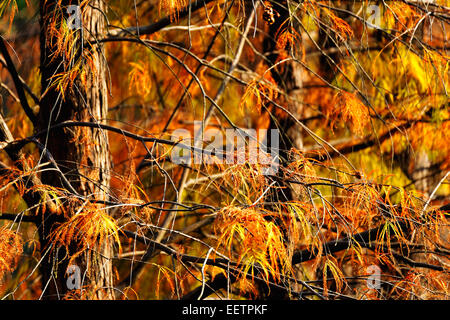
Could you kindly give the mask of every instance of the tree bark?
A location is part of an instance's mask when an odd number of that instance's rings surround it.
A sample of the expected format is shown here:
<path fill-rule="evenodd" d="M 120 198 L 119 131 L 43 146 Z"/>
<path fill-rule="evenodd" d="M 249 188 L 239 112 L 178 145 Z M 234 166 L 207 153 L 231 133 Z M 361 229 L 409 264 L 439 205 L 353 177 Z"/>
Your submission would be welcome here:
<path fill-rule="evenodd" d="M 265 3 L 273 7 L 273 20 L 269 21 L 269 28 L 267 37 L 264 40 L 263 49 L 268 59 L 268 65 L 271 69 L 271 74 L 278 87 L 285 93 L 286 97 L 279 97 L 278 103 L 284 105 L 291 114 L 300 119 L 303 112 L 303 108 L 301 91 L 303 86 L 304 78 L 304 71 L 301 65 L 297 62 L 292 60 L 286 61 L 278 65 L 277 62 L 282 59 L 281 50 L 289 54 L 296 52 L 289 41 L 285 42 L 285 47 L 280 47 L 284 43 L 280 39 L 285 32 L 290 32 L 291 28 L 295 30 L 292 25 L 287 1 L 275 1 Z M 290 116 L 279 110 L 273 110 L 269 125 L 269 129 L 277 129 L 279 134 L 279 154 L 281 167 L 285 166 L 289 161 L 290 156 L 289 151 L 293 148 L 299 150 L 303 149 L 302 129 Z M 283 178 L 283 173 L 279 172 L 281 185 L 279 185 L 278 192 L 272 195 L 272 201 L 281 201 L 281 202 L 293 200 L 296 196 L 295 191 L 296 187 L 282 182 Z M 270 133 L 267 138 L 268 145 L 271 146 Z"/>
<path fill-rule="evenodd" d="M 283 59 L 283 51 L 290 57 L 296 50 L 289 41 L 283 41 L 282 37 L 293 29 L 287 0 L 265 2 L 265 19 L 269 26 L 267 35 L 263 43 L 263 50 L 268 59 L 267 64 L 271 71 L 271 75 L 279 89 L 286 95 L 280 96 L 277 103 L 285 106 L 289 112 L 298 119 L 302 118 L 303 108 L 301 91 L 303 86 L 304 76 L 304 70 L 298 62 L 291 60 L 276 64 Z M 302 128 L 290 116 L 273 108 L 270 120 L 267 138 L 267 144 L 269 148 L 273 148 L 270 131 L 274 129 L 278 130 L 279 138 L 278 155 L 280 159 L 280 170 L 276 173 L 277 179 L 273 189 L 267 194 L 268 202 L 287 202 L 298 198 L 296 187 L 284 181 L 285 173 L 283 169 L 291 160 L 290 151 L 293 147 L 298 150 L 303 150 Z M 287 299 L 289 294 L 288 289 L 270 288 L 260 284 L 259 292 L 262 297 L 269 299 Z M 288 250 L 293 252 L 292 241 L 289 230 L 284 230 L 283 223 L 278 223 L 285 237 Z M 276 209 L 269 205 L 269 209 Z"/>
<path fill-rule="evenodd" d="M 272 76 L 280 89 L 285 92 L 288 99 L 284 99 L 287 108 L 298 120 L 303 111 L 301 92 L 304 80 L 304 71 L 301 65 L 295 61 L 290 60 L 279 65 L 271 70 Z M 292 22 L 287 7 L 289 2 L 283 1 L 270 2 L 273 8 L 274 13 L 273 20 L 269 27 L 268 35 L 264 40 L 264 51 L 267 55 L 269 62 L 269 67 L 273 67 L 280 58 L 280 49 L 288 53 L 292 53 L 295 50 L 288 41 L 284 48 L 280 47 L 281 42 L 280 38 L 284 32 L 289 32 Z M 280 130 L 280 148 L 282 153 L 280 156 L 287 160 L 287 152 L 293 147 L 301 150 L 303 147 L 303 140 L 300 126 L 288 115 L 281 113 L 280 117 L 271 117 L 270 128 Z"/>
<path fill-rule="evenodd" d="M 95 38 L 100 38 L 105 32 L 105 3 L 100 0 L 91 0 L 81 8 L 82 16 L 81 29 L 73 29 L 64 34 L 55 33 L 54 30 L 64 30 L 64 25 L 69 17 L 67 6 L 78 3 L 68 0 L 60 2 L 55 0 L 40 0 L 40 33 L 42 97 L 38 117 L 38 131 L 47 130 L 52 126 L 65 121 L 80 121 L 103 123 L 108 111 L 106 76 L 106 63 L 102 45 L 95 42 Z M 60 128 L 48 131 L 41 140 L 55 160 L 62 172 L 78 194 L 92 203 L 103 200 L 107 200 L 110 180 L 110 158 L 107 134 L 103 130 L 92 128 Z M 42 253 L 48 247 L 52 246 L 48 256 L 43 259 L 41 269 L 43 278 L 42 283 L 45 290 L 43 296 L 49 298 L 59 298 L 69 291 L 66 273 L 70 256 L 79 250 L 76 244 L 70 246 L 68 251 L 52 242 L 51 234 L 60 223 L 66 221 L 78 210 L 74 207 L 67 216 L 50 212 L 42 212 L 42 223 L 39 229 Z M 107 240 L 86 251 L 76 259 L 76 265 L 80 268 L 84 286 L 88 289 L 83 291 L 84 297 L 106 299 L 113 298 L 112 263 L 111 265 L 112 244 Z M 66 187 L 61 178 L 61 174 L 54 170 L 42 172 L 42 183 L 59 188 Z M 58 87 L 58 74 L 72 74 L 73 77 L 66 87 Z M 76 49 L 71 52 L 67 49 L 72 45 Z M 68 34 L 79 38 L 65 38 Z M 58 44 L 59 39 L 68 43 Z"/>

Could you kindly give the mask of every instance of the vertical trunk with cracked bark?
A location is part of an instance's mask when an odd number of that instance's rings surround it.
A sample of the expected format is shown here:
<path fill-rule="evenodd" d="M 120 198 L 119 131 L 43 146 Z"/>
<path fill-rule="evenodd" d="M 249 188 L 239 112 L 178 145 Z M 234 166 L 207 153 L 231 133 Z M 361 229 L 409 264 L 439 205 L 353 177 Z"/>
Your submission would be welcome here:
<path fill-rule="evenodd" d="M 68 55 L 67 45 L 58 46 L 56 41 L 68 35 L 52 33 L 52 28 L 60 28 L 68 18 L 67 6 L 79 4 L 70 0 L 40 0 L 40 32 L 42 97 L 37 131 L 46 130 L 52 126 L 67 121 L 78 121 L 102 123 L 106 117 L 108 112 L 106 77 L 106 63 L 102 45 L 95 42 L 95 38 L 100 38 L 105 30 L 105 3 L 100 0 L 91 0 L 81 8 L 82 16 L 81 29 L 68 32 L 79 37 L 73 42 L 76 50 Z M 92 202 L 107 200 L 110 180 L 110 158 L 107 133 L 99 129 L 73 127 L 50 130 L 47 135 L 42 136 L 41 141 L 52 155 L 62 172 L 78 194 Z M 85 296 L 89 298 L 113 299 L 112 264 L 111 266 L 112 246 L 108 240 L 81 254 L 75 261 L 81 272 L 82 286 L 86 286 Z M 51 298 L 62 297 L 69 289 L 66 282 L 67 278 L 68 257 L 79 250 L 75 244 L 67 251 L 63 248 L 57 248 L 53 244 L 53 250 L 43 259 L 41 267 L 43 288 L 45 288 L 44 297 Z M 52 244 L 51 233 L 60 223 L 66 221 L 71 215 L 64 217 L 51 212 L 44 212 L 41 226 L 39 230 L 42 252 Z M 61 175 L 54 171 L 44 171 L 41 178 L 43 183 L 55 187 L 64 188 L 65 184 L 61 180 Z M 72 71 L 76 75 L 64 90 L 64 95 L 56 85 L 55 75 L 63 73 L 70 74 Z M 75 207 L 71 214 L 77 211 Z"/>
<path fill-rule="evenodd" d="M 263 47 L 264 52 L 268 59 L 267 64 L 271 69 L 271 74 L 279 89 L 285 93 L 285 96 L 280 96 L 278 103 L 286 107 L 289 112 L 298 119 L 302 118 L 303 108 L 301 90 L 302 90 L 304 78 L 304 71 L 298 62 L 291 60 L 276 65 L 282 59 L 282 51 L 290 54 L 294 52 L 296 48 L 291 47 L 292 43 L 287 41 L 284 48 L 279 45 L 285 42 L 279 38 L 286 32 L 290 32 L 291 23 L 287 0 L 266 2 L 266 6 L 271 6 L 272 9 L 266 8 L 266 13 L 272 11 L 274 15 L 266 17 L 269 27 L 268 33 L 264 40 Z M 291 116 L 277 110 L 273 110 L 270 120 L 269 129 L 274 129 L 278 130 L 279 136 L 279 145 L 278 154 L 280 158 L 280 167 L 284 167 L 291 161 L 289 151 L 293 148 L 299 150 L 303 149 L 302 129 Z M 293 186 L 283 181 L 285 174 L 282 169 L 277 173 L 278 179 L 274 189 L 268 194 L 269 202 L 286 202 L 294 200 L 299 196 L 296 193 L 296 186 Z M 288 290 L 278 289 L 265 290 L 268 288 L 260 287 L 260 294 L 269 299 L 284 299 L 288 298 Z M 288 230 L 283 230 L 288 250 L 293 251 L 291 237 Z M 271 148 L 271 134 L 267 134 L 267 145 Z M 280 222 L 280 228 L 284 225 Z"/>
<path fill-rule="evenodd" d="M 287 42 L 284 48 L 280 47 L 280 37 L 286 32 L 290 32 L 291 24 L 290 15 L 287 1 L 268 2 L 273 8 L 274 15 L 269 27 L 268 35 L 264 40 L 264 52 L 267 56 L 268 60 L 268 64 L 271 68 L 271 74 L 277 85 L 286 95 L 286 97 L 281 97 L 280 103 L 285 106 L 290 113 L 298 119 L 300 119 L 303 112 L 303 108 L 301 92 L 303 86 L 304 76 L 304 71 L 301 65 L 297 62 L 292 60 L 286 61 L 274 67 L 279 61 L 281 57 L 280 52 L 282 50 L 290 54 L 296 50 L 291 47 L 291 43 Z M 292 147 L 298 150 L 303 150 L 302 128 L 290 116 L 281 112 L 273 112 L 270 120 L 269 129 L 277 129 L 280 135 L 279 148 L 279 154 L 282 167 L 289 161 L 289 151 Z M 273 196 L 273 201 L 286 201 L 293 200 L 295 196 L 295 187 L 289 185 L 283 186 L 287 188 L 281 188 Z M 268 144 L 271 144 L 269 134 L 268 139 Z"/>
<path fill-rule="evenodd" d="M 272 76 L 280 89 L 285 92 L 287 96 L 285 99 L 287 109 L 298 119 L 301 115 L 303 111 L 301 92 L 303 86 L 304 76 L 304 71 L 301 65 L 295 61 L 291 60 L 284 62 L 271 70 Z M 280 60 L 280 49 L 288 53 L 295 51 L 287 41 L 285 48 L 280 48 L 280 38 L 284 32 L 289 32 L 291 25 L 287 1 L 278 1 L 276 2 L 271 2 L 274 12 L 273 23 L 270 24 L 268 35 L 264 41 L 264 51 L 267 55 L 269 62 L 269 66 L 272 67 Z M 280 149 L 287 151 L 293 147 L 299 149 L 303 149 L 303 142 L 301 129 L 297 123 L 289 116 L 284 114 L 280 117 L 272 117 L 270 124 L 271 128 L 280 130 L 281 137 L 280 142 Z M 283 152 L 282 157 L 287 157 L 287 153 Z"/>

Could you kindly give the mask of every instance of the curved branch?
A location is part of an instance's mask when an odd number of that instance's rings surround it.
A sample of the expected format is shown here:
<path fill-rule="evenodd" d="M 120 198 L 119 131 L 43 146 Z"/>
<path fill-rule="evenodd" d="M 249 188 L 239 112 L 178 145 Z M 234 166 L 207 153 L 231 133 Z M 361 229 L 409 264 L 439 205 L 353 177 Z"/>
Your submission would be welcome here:
<path fill-rule="evenodd" d="M 37 121 L 37 119 L 33 111 L 29 105 L 24 90 L 24 86 L 19 76 L 6 47 L 4 38 L 0 34 L 0 51 L 2 54 L 6 63 L 6 67 L 11 75 L 21 104 L 26 114 L 34 126 Z"/>
<path fill-rule="evenodd" d="M 154 23 L 146 26 L 134 27 L 129 27 L 124 29 L 120 28 L 109 31 L 107 35 L 109 37 L 114 37 L 132 34 L 135 35 L 150 35 L 154 33 L 159 31 L 165 27 L 169 26 L 174 20 L 173 15 L 169 15 Z M 180 10 L 177 15 L 177 19 L 181 19 L 187 16 L 191 13 L 205 6 L 214 0 L 198 0 L 194 3 L 189 5 Z"/>

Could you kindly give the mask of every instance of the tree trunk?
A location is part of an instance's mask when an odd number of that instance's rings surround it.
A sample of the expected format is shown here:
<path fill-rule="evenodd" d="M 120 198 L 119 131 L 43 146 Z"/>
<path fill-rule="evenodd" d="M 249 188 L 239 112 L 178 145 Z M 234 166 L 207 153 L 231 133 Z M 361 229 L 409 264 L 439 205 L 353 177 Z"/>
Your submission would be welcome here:
<path fill-rule="evenodd" d="M 105 30 L 105 3 L 100 0 L 92 0 L 80 9 L 82 13 L 81 29 L 73 29 L 64 34 L 55 33 L 55 30 L 68 30 L 64 23 L 70 23 L 70 14 L 76 14 L 73 9 L 69 14 L 67 9 L 72 1 L 40 0 L 40 32 L 42 97 L 38 116 L 39 120 L 37 131 L 46 130 L 52 126 L 67 121 L 78 121 L 102 123 L 106 117 L 108 112 L 106 77 L 106 64 L 102 45 L 95 42 L 95 38 L 100 38 Z M 108 199 L 110 176 L 110 158 L 107 133 L 99 129 L 74 127 L 53 129 L 41 137 L 41 143 L 44 144 L 75 191 L 86 200 L 92 203 Z M 66 273 L 70 257 L 81 248 L 74 244 L 70 246 L 68 252 L 52 242 L 51 234 L 60 223 L 66 221 L 76 212 L 78 208 L 72 208 L 67 216 L 50 212 L 42 213 L 43 222 L 39 229 L 42 253 L 49 245 L 54 247 L 43 260 L 41 266 L 43 288 L 47 287 L 43 296 L 49 298 L 59 298 L 69 291 Z M 108 299 L 113 297 L 112 267 L 111 262 L 112 244 L 107 240 L 84 252 L 75 260 L 81 274 L 84 297 Z M 43 171 L 41 178 L 43 183 L 58 188 L 68 188 L 61 177 L 61 173 L 54 171 Z M 59 74 L 74 75 L 65 88 L 59 77 L 53 77 Z M 68 51 L 72 44 L 75 51 Z M 59 39 L 68 43 L 56 43 Z M 79 38 L 70 39 L 71 35 Z"/>
<path fill-rule="evenodd" d="M 286 96 L 280 96 L 277 103 L 284 106 L 296 119 L 302 119 L 303 108 L 301 91 L 303 86 L 304 76 L 304 71 L 298 62 L 290 60 L 277 65 L 278 61 L 283 60 L 283 52 L 290 56 L 297 48 L 293 47 L 291 42 L 281 39 L 293 29 L 288 8 L 288 2 L 284 0 L 281 1 L 265 2 L 265 19 L 269 24 L 268 33 L 264 40 L 263 46 L 263 50 L 268 59 L 267 63 L 269 68 L 271 68 L 271 74 L 279 89 L 284 92 Z M 290 161 L 290 151 L 293 147 L 298 150 L 303 150 L 302 127 L 289 115 L 279 110 L 272 109 L 267 138 L 267 144 L 270 149 L 272 146 L 270 130 L 274 129 L 278 130 L 279 138 L 278 154 L 280 159 L 280 169 L 277 173 L 277 181 L 272 190 L 267 194 L 268 202 L 287 202 L 298 198 L 296 191 L 297 187 L 284 181 L 285 173 L 283 169 Z M 270 291 L 266 287 L 260 286 L 260 295 L 268 299 L 287 299 L 289 295 L 288 290 L 272 288 Z M 282 228 L 283 233 L 286 240 L 287 249 L 293 252 L 294 248 L 291 245 L 292 241 L 289 230 L 284 230 L 283 223 L 279 223 L 279 227 Z M 271 204 L 268 209 L 272 209 Z"/>
<path fill-rule="evenodd" d="M 272 9 L 266 8 L 266 20 L 268 19 L 269 27 L 268 34 L 264 40 L 264 52 L 267 56 L 268 60 L 268 65 L 271 69 L 271 74 L 277 85 L 286 95 L 286 97 L 280 97 L 278 103 L 286 107 L 293 116 L 298 119 L 302 119 L 303 108 L 301 91 L 303 86 L 304 76 L 304 71 L 302 67 L 298 62 L 290 60 L 273 67 L 282 57 L 282 50 L 289 55 L 297 49 L 292 47 L 292 42 L 279 40 L 286 33 L 296 29 L 292 27 L 292 22 L 289 17 L 288 2 L 283 0 L 275 2 L 266 2 L 266 5 L 271 5 Z M 285 166 L 289 161 L 289 152 L 292 147 L 298 150 L 303 150 L 302 127 L 289 115 L 279 110 L 274 109 L 270 120 L 269 129 L 277 129 L 279 133 L 279 149 L 280 165 Z M 272 197 L 272 201 L 288 201 L 292 200 L 296 197 L 295 192 L 296 186 L 282 185 Z M 267 16 L 268 10 L 273 12 L 273 18 Z M 269 147 L 271 145 L 270 134 L 267 138 Z M 279 180 L 282 181 L 281 175 Z M 284 43 L 285 47 L 281 47 Z"/>
<path fill-rule="evenodd" d="M 281 90 L 286 93 L 288 99 L 283 99 L 288 110 L 292 114 L 299 120 L 303 111 L 301 92 L 303 86 L 304 76 L 304 71 L 302 67 L 298 62 L 290 60 L 278 65 L 270 70 L 273 78 Z M 274 15 L 269 27 L 268 35 L 264 40 L 264 51 L 269 61 L 269 67 L 273 67 L 281 58 L 280 51 L 284 51 L 289 54 L 294 52 L 296 48 L 292 47 L 288 40 L 285 44 L 285 48 L 281 47 L 284 41 L 280 40 L 285 32 L 290 32 L 292 21 L 289 20 L 288 2 L 284 0 L 270 3 L 273 8 Z M 289 115 L 279 112 L 280 116 L 271 118 L 270 128 L 280 130 L 280 148 L 283 153 L 279 155 L 285 159 L 288 155 L 287 152 L 293 147 L 300 150 L 303 148 L 302 129 Z M 301 29 L 295 30 L 296 28 L 292 28 L 296 33 Z"/>

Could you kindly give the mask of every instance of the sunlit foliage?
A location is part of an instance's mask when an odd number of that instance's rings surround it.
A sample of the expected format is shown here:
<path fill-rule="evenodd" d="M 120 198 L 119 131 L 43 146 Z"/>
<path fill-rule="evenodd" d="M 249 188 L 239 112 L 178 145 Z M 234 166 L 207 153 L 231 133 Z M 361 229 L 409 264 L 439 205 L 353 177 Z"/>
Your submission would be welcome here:
<path fill-rule="evenodd" d="M 36 299 L 45 296 L 46 282 L 40 274 L 39 264 L 52 260 L 54 268 L 80 264 L 81 269 L 93 267 L 98 248 L 110 248 L 107 267 L 101 270 L 114 281 L 116 299 L 172 299 L 214 296 L 223 298 L 388 299 L 449 299 L 450 110 L 449 105 L 449 1 L 318 1 L 187 1 L 183 0 L 109 1 L 99 19 L 92 11 L 92 0 L 81 1 L 82 29 L 69 28 L 67 6 L 76 2 L 61 0 L 31 1 L 0 0 L 1 37 L 0 87 L 0 297 Z M 60 291 L 63 299 L 90 299 L 98 286 L 84 282 L 82 288 Z M 374 289 L 367 286 L 374 265 L 381 270 L 381 286 Z M 45 88 L 41 87 L 45 62 L 56 64 Z M 110 166 L 95 166 L 91 154 L 103 151 Z M 97 99 L 108 113 L 96 118 L 89 104 Z M 61 136 L 57 146 L 48 143 L 55 126 Z M 244 136 L 245 129 L 254 129 L 256 136 L 246 137 L 240 146 L 234 143 Z M 40 17 L 43 3 L 54 7 L 48 16 Z M 108 90 L 90 91 L 93 78 Z M 53 123 L 41 115 L 46 106 Z M 98 144 L 98 136 L 108 137 L 108 143 Z M 47 220 L 53 221 L 50 229 L 42 228 Z M 67 150 L 80 153 L 73 159 Z M 278 141 L 269 134 L 276 129 Z M 49 150 L 64 150 L 53 156 Z M 50 98 L 52 107 L 42 105 Z M 48 57 L 40 57 L 45 47 Z"/>

